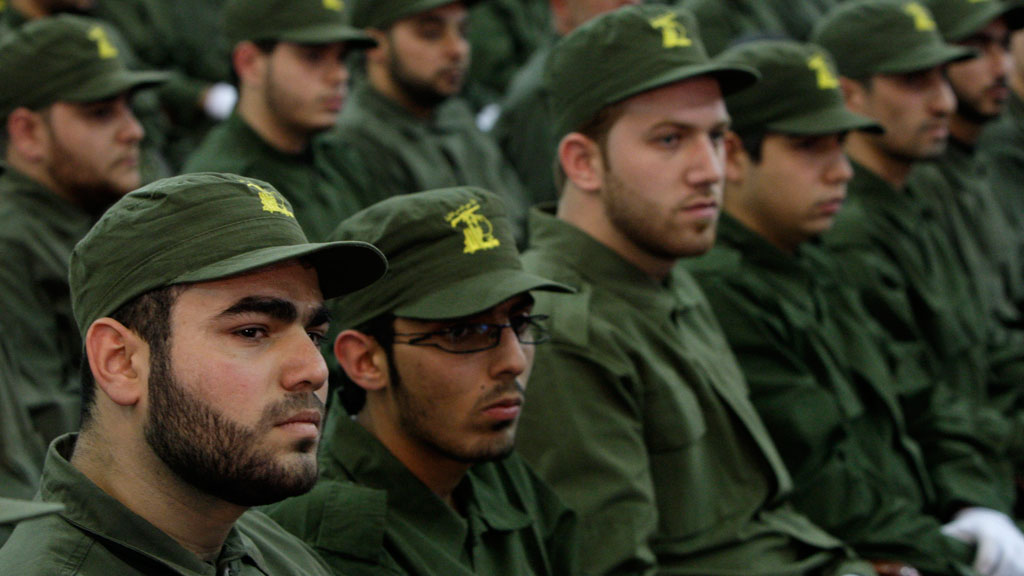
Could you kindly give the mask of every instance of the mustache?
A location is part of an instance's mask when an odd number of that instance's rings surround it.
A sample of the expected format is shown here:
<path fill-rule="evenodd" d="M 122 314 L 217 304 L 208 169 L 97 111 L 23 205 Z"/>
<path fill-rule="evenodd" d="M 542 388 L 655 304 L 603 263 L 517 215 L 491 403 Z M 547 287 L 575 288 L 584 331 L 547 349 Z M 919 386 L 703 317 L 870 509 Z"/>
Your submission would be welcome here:
<path fill-rule="evenodd" d="M 272 425 L 276 422 L 290 417 L 295 413 L 307 410 L 314 410 L 318 412 L 322 419 L 325 411 L 325 404 L 315 395 L 311 393 L 296 393 L 273 405 L 266 407 L 262 415 L 261 421 L 267 425 Z"/>

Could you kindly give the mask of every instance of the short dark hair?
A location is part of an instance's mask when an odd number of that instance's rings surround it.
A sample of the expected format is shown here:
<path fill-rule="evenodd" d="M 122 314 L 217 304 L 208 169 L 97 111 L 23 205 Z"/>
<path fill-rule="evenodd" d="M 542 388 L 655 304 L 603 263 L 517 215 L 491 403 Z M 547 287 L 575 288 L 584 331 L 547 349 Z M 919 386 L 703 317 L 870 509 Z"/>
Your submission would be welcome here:
<path fill-rule="evenodd" d="M 761 162 L 763 154 L 762 153 L 763 146 L 766 135 L 764 131 L 758 131 L 741 134 L 737 134 L 744 150 L 750 158 L 753 163 L 758 164 Z"/>
<path fill-rule="evenodd" d="M 151 357 L 166 353 L 170 345 L 171 335 L 171 310 L 185 286 L 176 285 L 161 288 L 142 294 L 121 306 L 109 316 L 134 332 L 149 345 Z M 93 407 L 95 403 L 95 380 L 90 368 L 87 353 L 83 350 L 81 372 L 81 392 L 82 402 L 80 418 L 82 429 L 91 421 Z"/>
<path fill-rule="evenodd" d="M 373 318 L 355 327 L 354 329 L 375 339 L 384 351 L 388 360 L 389 366 L 393 366 L 392 357 L 395 333 L 394 322 L 396 317 L 390 312 Z M 350 415 L 356 414 L 364 407 L 366 399 L 366 391 L 360 386 L 350 379 L 343 368 L 338 371 L 340 375 L 338 393 L 338 398 L 346 412 Z"/>
<path fill-rule="evenodd" d="M 583 135 L 597 143 L 603 158 L 607 158 L 606 147 L 608 136 L 615 122 L 623 116 L 625 107 L 624 100 L 606 106 L 594 115 L 590 120 L 575 131 Z M 554 162 L 554 175 L 557 192 L 560 196 L 568 178 L 560 162 L 557 152 L 557 142 Z"/>

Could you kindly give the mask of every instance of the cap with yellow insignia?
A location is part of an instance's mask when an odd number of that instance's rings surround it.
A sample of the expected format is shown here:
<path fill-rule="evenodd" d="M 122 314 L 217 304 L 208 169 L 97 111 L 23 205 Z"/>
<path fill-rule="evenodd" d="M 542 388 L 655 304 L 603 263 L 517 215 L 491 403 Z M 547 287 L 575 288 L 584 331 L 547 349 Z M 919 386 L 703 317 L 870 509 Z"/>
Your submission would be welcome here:
<path fill-rule="evenodd" d="M 493 193 L 478 188 L 460 187 L 427 191 L 394 197 L 369 207 L 342 222 L 329 238 L 333 240 L 364 240 L 378 246 L 388 258 L 389 270 L 385 278 L 370 288 L 349 294 L 332 303 L 332 317 L 341 329 L 356 327 L 385 313 L 407 318 L 437 320 L 463 317 L 484 311 L 520 293 L 536 290 L 571 292 L 570 287 L 524 272 L 516 246 L 512 223 L 506 215 L 502 199 Z"/>
<path fill-rule="evenodd" d="M 457 2 L 467 7 L 480 0 L 347 0 L 350 4 L 350 20 L 353 25 L 359 28 L 371 28 L 384 29 L 399 20 L 411 17 L 430 10 Z"/>
<path fill-rule="evenodd" d="M 168 286 L 216 280 L 251 271 L 297 257 L 315 266 L 324 299 L 361 289 L 382 277 L 388 266 L 385 258 L 374 246 L 361 241 L 309 243 L 286 200 L 271 184 L 231 174 L 195 173 L 159 180 L 126 195 L 113 205 L 75 247 L 70 258 L 70 285 L 73 309 L 82 337 L 96 319 L 109 315 L 129 301 L 149 291 Z"/>
<path fill-rule="evenodd" d="M 720 60 L 751 66 L 761 74 L 761 79 L 755 87 L 737 92 L 725 98 L 732 121 L 731 129 L 742 135 L 768 132 L 804 136 L 839 133 L 851 130 L 881 130 L 874 120 L 851 112 L 846 107 L 833 61 L 830 55 L 821 47 L 788 40 L 761 40 L 744 43 L 728 49 L 720 55 Z"/>
<path fill-rule="evenodd" d="M 696 18 L 690 12 L 680 8 L 650 4 L 624 7 L 602 15 L 581 26 L 560 40 L 552 50 L 545 73 L 545 79 L 554 116 L 555 134 L 560 137 L 581 127 L 605 107 L 635 95 L 676 82 L 700 76 L 709 76 L 717 79 L 723 93 L 729 93 L 754 83 L 758 74 L 749 68 L 709 58 L 699 37 Z"/>
<path fill-rule="evenodd" d="M 345 42 L 349 47 L 366 48 L 376 45 L 376 41 L 362 31 L 349 25 L 345 14 L 346 0 L 229 0 L 224 8 L 223 18 L 225 34 L 232 45 L 242 41 L 279 41 L 303 44 L 321 44 L 337 42 Z"/>
<path fill-rule="evenodd" d="M 5 35 L 0 47 L 0 118 L 6 118 L 15 108 L 39 109 L 59 101 L 76 102 L 90 102 L 108 99 L 124 92 L 163 82 L 169 76 L 161 72 L 141 72 L 128 70 L 118 50 L 111 41 L 106 26 L 96 20 L 70 15 L 59 15 L 30 22 Z"/>
<path fill-rule="evenodd" d="M 1016 0 L 926 0 L 926 4 L 931 11 L 942 34 L 950 42 L 960 42 L 980 31 L 995 19 L 1002 18 L 1010 31 L 1024 27 L 1024 5 Z"/>
<path fill-rule="evenodd" d="M 927 70 L 953 62 L 974 57 L 976 53 L 972 50 L 948 44 L 944 41 L 932 14 L 923 2 L 902 0 L 853 0 L 839 5 L 830 11 L 818 22 L 812 34 L 811 41 L 824 47 L 834 56 L 840 75 L 856 79 L 865 79 L 876 74 L 904 74 Z"/>

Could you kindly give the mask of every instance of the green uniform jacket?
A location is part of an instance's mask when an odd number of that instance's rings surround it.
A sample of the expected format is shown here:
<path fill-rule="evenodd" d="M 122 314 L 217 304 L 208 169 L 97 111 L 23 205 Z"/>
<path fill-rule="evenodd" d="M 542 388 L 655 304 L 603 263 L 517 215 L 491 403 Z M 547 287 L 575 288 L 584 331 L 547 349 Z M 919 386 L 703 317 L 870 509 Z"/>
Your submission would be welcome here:
<path fill-rule="evenodd" d="M 550 7 L 547 0 L 493 0 L 474 5 L 470 12 L 467 36 L 472 48 L 472 55 L 464 97 L 477 109 L 500 100 L 510 81 L 519 69 L 542 43 L 551 25 Z"/>
<path fill-rule="evenodd" d="M 15 363 L 6 336 L 0 332 L 0 497 L 24 499 L 31 499 L 37 489 L 45 453 L 45 443 L 33 427 L 28 410 L 18 401 L 19 386 L 23 386 L 25 379 Z M 6 541 L 14 527 L 13 525 L 0 525 L 0 547 Z"/>
<path fill-rule="evenodd" d="M 978 148 L 986 163 L 990 183 L 995 197 L 1002 207 L 1003 214 L 1009 221 L 1016 239 L 1018 254 L 1024 254 L 1024 101 L 1012 91 L 1010 99 L 1001 117 L 987 126 L 978 142 Z"/>
<path fill-rule="evenodd" d="M 96 14 L 114 23 L 122 32 L 138 56 L 148 67 L 172 72 L 172 78 L 158 89 L 159 99 L 170 121 L 166 128 L 166 155 L 175 170 L 180 168 L 189 154 L 202 140 L 207 131 L 216 124 L 205 115 L 200 105 L 201 96 L 214 82 L 231 82 L 230 46 L 222 31 L 221 15 L 225 0 L 105 0 L 97 3 Z"/>
<path fill-rule="evenodd" d="M 275 504 L 267 510 L 274 519 L 314 547 L 338 574 L 373 575 L 502 576 L 525 575 L 571 576 L 577 573 L 575 517 L 515 454 L 501 461 L 474 465 L 454 493 L 467 516 L 460 516 L 432 492 L 367 431 L 339 408 L 332 411 L 325 428 L 321 461 L 321 479 L 310 493 Z"/>
<path fill-rule="evenodd" d="M 343 175 L 338 168 L 359 169 L 358 163 L 348 162 L 342 167 L 327 161 L 317 139 L 313 140 L 305 153 L 291 154 L 281 152 L 267 143 L 238 114 L 234 114 L 210 132 L 199 148 L 191 155 L 184 168 L 185 173 L 214 171 L 232 173 L 266 181 L 274 185 L 291 203 L 297 219 L 311 241 L 323 241 L 341 221 L 363 207 L 353 191 L 367 186 L 361 177 Z"/>
<path fill-rule="evenodd" d="M 8 169 L 0 178 L 0 310 L 0 329 L 6 341 L 11 363 L 3 377 L 17 402 L 17 411 L 30 417 L 33 431 L 44 447 L 59 435 L 76 430 L 79 424 L 80 398 L 80 369 L 82 344 L 72 310 L 68 280 L 69 257 L 74 246 L 88 231 L 95 219 L 48 189 L 12 169 Z M 45 451 L 27 451 L 32 444 L 16 446 L 16 438 L 3 434 L 0 438 L 4 453 L 20 452 L 34 461 L 36 470 L 41 466 Z M 0 495 L 15 495 L 7 492 L 11 485 L 0 482 Z"/>
<path fill-rule="evenodd" d="M 219 576 L 306 576 L 331 574 L 324 562 L 306 545 L 282 529 L 263 514 L 252 510 L 243 514 L 229 533 L 215 565 L 207 563 L 102 490 L 69 463 L 78 436 L 70 433 L 52 443 L 47 454 L 40 495 L 42 501 L 64 504 L 67 509 L 63 513 L 21 523 L 0 552 L 0 574 L 24 576 L 128 576 L 132 575 Z"/>
<path fill-rule="evenodd" d="M 942 224 L 938 210 L 922 191 L 907 187 L 897 190 L 865 168 L 853 162 L 854 176 L 848 186 L 848 198 L 832 229 L 822 237 L 832 254 L 843 283 L 854 288 L 868 312 L 895 342 L 925 342 L 930 356 L 927 367 L 934 376 L 949 383 L 957 395 L 973 407 L 987 445 L 1012 454 L 1020 454 L 1021 429 L 1015 429 L 1011 420 L 989 406 L 1000 406 L 1003 395 L 1014 397 L 1015 391 L 992 390 L 989 379 L 1000 359 L 991 355 L 989 347 L 993 321 L 985 300 L 964 270 Z M 993 479 L 993 490 L 1005 493 L 1003 506 L 992 507 L 1008 512 L 1013 499 L 1011 486 L 997 486 L 1004 475 Z"/>
<path fill-rule="evenodd" d="M 973 148 L 952 138 L 944 155 L 934 163 L 918 163 L 912 172 L 909 185 L 923 191 L 931 201 L 935 202 L 950 241 L 956 249 L 963 266 L 985 296 L 996 319 L 1002 323 L 1019 326 L 1022 322 L 1019 306 L 1024 300 L 1024 275 L 1019 248 L 1009 221 L 991 189 L 985 167 Z"/>
<path fill-rule="evenodd" d="M 511 216 L 521 233 L 525 228 L 526 204 L 521 186 L 514 172 L 493 140 L 477 128 L 468 106 L 458 98 L 450 98 L 439 106 L 431 120 L 420 119 L 378 93 L 366 81 L 362 81 L 354 90 L 341 115 L 337 129 L 326 137 L 329 142 L 342 148 L 350 147 L 358 153 L 354 156 L 369 172 L 372 189 L 361 191 L 359 197 L 371 203 L 400 194 L 461 185 L 476 186 L 492 191 L 505 199 Z M 331 160 L 343 164 L 349 159 L 332 152 Z"/>
<path fill-rule="evenodd" d="M 538 50 L 513 79 L 501 108 L 501 113 L 491 133 L 523 183 L 530 205 L 556 201 L 559 195 L 555 183 L 554 175 L 558 141 L 553 129 L 553 119 L 548 106 L 548 94 L 544 82 L 544 71 L 551 49 L 549 45 Z"/>
<path fill-rule="evenodd" d="M 690 275 L 679 266 L 660 284 L 579 229 L 536 209 L 531 216 L 531 248 L 523 258 L 527 270 L 579 289 L 575 295 L 536 294 L 535 312 L 550 315 L 551 341 L 538 347 L 517 442 L 524 456 L 581 517 L 585 574 L 750 575 L 874 574 L 870 568 L 848 566 L 836 573 L 835 568 L 848 557 L 842 545 L 788 505 L 791 479 L 750 400 L 744 379 L 706 300 Z"/>
<path fill-rule="evenodd" d="M 980 454 L 967 405 L 953 400 L 945 389 L 898 363 L 911 356 L 887 343 L 853 297 L 836 281 L 829 261 L 814 246 L 802 245 L 795 256 L 786 254 L 726 214 L 722 214 L 715 248 L 708 255 L 687 263 L 709 299 L 746 376 L 753 401 L 794 477 L 793 504 L 811 519 L 849 544 L 864 558 L 902 560 L 930 574 L 967 574 L 974 552 L 965 544 L 940 534 L 941 524 L 964 505 L 988 506 L 990 502 L 975 500 L 986 493 L 992 472 Z M 926 465 L 926 452 L 934 463 L 934 480 Z M 919 433 L 920 445 L 910 434 Z"/>

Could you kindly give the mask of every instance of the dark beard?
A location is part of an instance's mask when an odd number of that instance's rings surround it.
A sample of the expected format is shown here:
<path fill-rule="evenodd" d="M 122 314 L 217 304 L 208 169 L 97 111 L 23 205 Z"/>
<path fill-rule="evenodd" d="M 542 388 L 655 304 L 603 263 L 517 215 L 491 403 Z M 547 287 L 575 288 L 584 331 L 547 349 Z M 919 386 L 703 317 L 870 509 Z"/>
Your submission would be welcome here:
<path fill-rule="evenodd" d="M 411 77 L 398 60 L 396 56 L 392 54 L 389 64 L 389 72 L 396 86 L 415 104 L 420 107 L 433 110 L 449 98 L 449 95 L 440 93 L 428 84 Z"/>
<path fill-rule="evenodd" d="M 155 453 L 173 473 L 189 484 L 204 492 L 227 502 L 248 507 L 268 504 L 306 492 L 312 488 L 317 478 L 317 465 L 315 459 L 286 468 L 273 461 L 272 456 L 261 451 L 260 438 L 274 423 L 302 409 L 315 409 L 323 412 L 323 404 L 313 393 L 295 394 L 265 409 L 258 428 L 250 428 L 233 422 L 190 393 L 175 380 L 163 342 L 151 346 L 152 370 L 149 383 L 150 411 L 144 430 L 145 438 Z M 317 442 L 306 438 L 293 446 L 296 452 L 307 453 L 315 451 Z"/>

